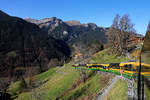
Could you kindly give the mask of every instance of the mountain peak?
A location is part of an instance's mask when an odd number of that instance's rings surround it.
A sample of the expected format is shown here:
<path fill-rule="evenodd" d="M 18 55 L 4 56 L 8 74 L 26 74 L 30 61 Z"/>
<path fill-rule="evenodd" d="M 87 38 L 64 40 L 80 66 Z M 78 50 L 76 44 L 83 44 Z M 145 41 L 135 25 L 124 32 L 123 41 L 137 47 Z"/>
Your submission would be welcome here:
<path fill-rule="evenodd" d="M 34 24 L 38 23 L 38 20 L 30 18 L 31 17 L 27 17 L 23 20 L 27 20 L 25 21 L 32 23 L 36 23 Z"/>
<path fill-rule="evenodd" d="M 40 23 L 53 22 L 53 21 L 56 22 L 62 22 L 62 20 L 56 17 L 51 17 L 53 18 L 46 18 L 39 20 L 39 24 Z"/>

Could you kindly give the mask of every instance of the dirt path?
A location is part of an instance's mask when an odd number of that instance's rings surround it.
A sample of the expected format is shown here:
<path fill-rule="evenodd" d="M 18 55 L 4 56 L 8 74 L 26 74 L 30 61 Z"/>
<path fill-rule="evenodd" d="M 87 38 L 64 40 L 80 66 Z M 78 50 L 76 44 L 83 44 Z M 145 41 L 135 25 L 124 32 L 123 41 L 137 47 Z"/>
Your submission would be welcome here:
<path fill-rule="evenodd" d="M 106 87 L 107 88 L 103 90 L 105 91 L 101 92 L 103 93 L 99 95 L 97 99 L 98 100 L 103 100 L 105 95 L 106 95 L 113 86 L 117 81 L 120 77 L 119 76 L 115 76 L 112 80 L 112 82 Z"/>

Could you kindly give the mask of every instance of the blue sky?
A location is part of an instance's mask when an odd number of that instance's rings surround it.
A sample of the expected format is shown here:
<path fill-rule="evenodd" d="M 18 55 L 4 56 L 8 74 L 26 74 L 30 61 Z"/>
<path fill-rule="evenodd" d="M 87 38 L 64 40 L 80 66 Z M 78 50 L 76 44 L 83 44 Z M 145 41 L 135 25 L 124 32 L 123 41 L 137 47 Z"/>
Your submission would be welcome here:
<path fill-rule="evenodd" d="M 7 13 L 13 16 L 17 16 L 23 18 L 30 17 L 36 19 L 40 19 L 48 17 L 57 17 L 65 21 L 72 20 L 78 20 L 82 23 L 86 23 L 91 22 L 95 23 L 99 26 L 108 27 L 112 24 L 113 19 L 116 14 L 120 14 L 121 16 L 124 14 L 129 14 L 131 20 L 135 25 L 134 29 L 135 28 L 138 33 L 145 34 L 149 20 L 150 20 L 150 0 L 1 0 L 0 3 L 0 10 L 2 10 Z"/>

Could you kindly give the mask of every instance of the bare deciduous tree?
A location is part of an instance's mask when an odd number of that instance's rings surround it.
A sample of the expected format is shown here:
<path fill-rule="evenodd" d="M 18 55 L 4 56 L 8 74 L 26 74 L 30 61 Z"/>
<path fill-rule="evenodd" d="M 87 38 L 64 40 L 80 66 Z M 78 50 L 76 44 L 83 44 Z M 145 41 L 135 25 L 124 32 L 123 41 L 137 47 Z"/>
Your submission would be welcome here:
<path fill-rule="evenodd" d="M 127 44 L 128 46 L 127 42 L 129 38 L 130 33 L 136 32 L 135 31 L 133 27 L 134 26 L 131 22 L 131 20 L 130 20 L 128 15 L 126 14 L 120 18 L 121 17 L 117 14 L 114 19 L 112 24 L 110 28 L 107 32 L 108 37 L 108 41 L 109 45 L 112 49 L 111 49 L 113 53 L 118 53 L 116 54 L 122 55 L 126 53 L 127 51 Z"/>

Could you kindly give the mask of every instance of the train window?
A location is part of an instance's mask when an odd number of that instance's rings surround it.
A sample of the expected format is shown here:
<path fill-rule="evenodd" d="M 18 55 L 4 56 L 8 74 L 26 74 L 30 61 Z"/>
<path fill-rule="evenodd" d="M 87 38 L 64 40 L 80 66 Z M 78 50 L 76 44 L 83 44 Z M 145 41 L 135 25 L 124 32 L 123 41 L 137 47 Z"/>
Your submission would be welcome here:
<path fill-rule="evenodd" d="M 103 66 L 101 65 L 94 65 L 91 67 L 98 67 L 103 68 Z"/>
<path fill-rule="evenodd" d="M 109 66 L 109 68 L 118 69 L 120 69 L 119 63 L 111 63 Z"/>
<path fill-rule="evenodd" d="M 103 69 L 106 69 L 108 67 L 104 66 L 103 65 Z"/>
<path fill-rule="evenodd" d="M 142 66 L 142 72 L 150 72 L 150 68 L 146 66 Z"/>
<path fill-rule="evenodd" d="M 134 70 L 131 64 L 127 64 L 129 65 L 125 65 L 123 66 L 124 70 L 133 71 Z"/>

